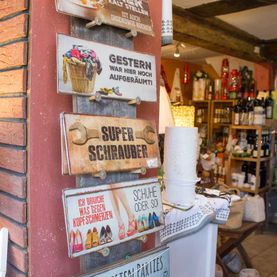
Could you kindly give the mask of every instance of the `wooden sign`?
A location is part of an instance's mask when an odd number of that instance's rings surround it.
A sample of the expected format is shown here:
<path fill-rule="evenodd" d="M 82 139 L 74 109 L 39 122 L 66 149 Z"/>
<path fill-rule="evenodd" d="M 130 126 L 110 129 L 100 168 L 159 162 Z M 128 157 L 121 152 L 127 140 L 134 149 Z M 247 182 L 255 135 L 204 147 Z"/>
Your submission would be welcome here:
<path fill-rule="evenodd" d="M 61 114 L 61 130 L 63 143 L 62 144 L 62 162 L 63 174 L 77 175 L 104 172 L 129 171 L 144 168 L 156 168 L 160 166 L 160 162 L 157 133 L 154 121 L 113 117 L 104 117 L 90 115 L 72 114 Z"/>
<path fill-rule="evenodd" d="M 147 179 L 94 187 L 63 190 L 63 199 L 67 236 L 69 257 L 75 257 L 93 252 L 145 235 L 155 232 L 163 228 L 163 224 L 164 220 L 162 207 L 160 186 L 157 179 Z"/>
<path fill-rule="evenodd" d="M 58 92 L 68 94 L 82 95 L 85 96 L 98 95 L 102 97 L 127 100 L 139 98 L 143 101 L 155 102 L 157 100 L 156 91 L 156 65 L 154 56 L 144 54 L 90 41 L 83 40 L 68 36 L 62 35 L 57 35 L 57 63 L 58 61 L 57 80 Z"/>
<path fill-rule="evenodd" d="M 79 276 L 80 277 L 118 277 L 122 276 L 122 277 L 126 276 L 133 277 L 170 277 L 169 248 L 160 248 L 160 249 L 142 254 L 136 255 L 124 262 L 122 262 L 104 269 L 96 272 L 87 273 Z"/>
<path fill-rule="evenodd" d="M 148 0 L 79 0 L 56 0 L 56 5 L 57 11 L 78 17 L 83 18 L 94 21 L 97 21 L 97 23 L 103 23 L 128 30 L 132 30 L 154 36 L 153 27 L 149 7 Z"/>

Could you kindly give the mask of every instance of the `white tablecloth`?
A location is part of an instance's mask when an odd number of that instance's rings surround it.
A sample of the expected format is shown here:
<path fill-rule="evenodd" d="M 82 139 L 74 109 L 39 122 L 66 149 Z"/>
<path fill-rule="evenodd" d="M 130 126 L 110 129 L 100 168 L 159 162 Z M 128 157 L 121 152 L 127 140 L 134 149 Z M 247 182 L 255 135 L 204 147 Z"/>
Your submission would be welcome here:
<path fill-rule="evenodd" d="M 165 228 L 160 231 L 160 239 L 162 243 L 164 243 L 192 233 L 196 232 L 202 228 L 208 223 L 223 224 L 227 221 L 230 211 L 229 206 L 229 202 L 227 199 L 219 198 L 212 198 L 197 194 L 196 199 L 194 205 L 190 210 L 186 211 L 182 211 L 174 208 L 170 208 L 166 205 L 164 205 L 165 217 Z"/>

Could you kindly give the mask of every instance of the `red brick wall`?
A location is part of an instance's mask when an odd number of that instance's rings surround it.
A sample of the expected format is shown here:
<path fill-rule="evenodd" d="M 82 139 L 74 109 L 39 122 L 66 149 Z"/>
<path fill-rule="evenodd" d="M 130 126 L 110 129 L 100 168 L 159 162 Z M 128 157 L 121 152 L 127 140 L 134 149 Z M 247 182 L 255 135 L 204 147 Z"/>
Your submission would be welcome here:
<path fill-rule="evenodd" d="M 27 77 L 28 19 L 28 7 L 27 0 L 2 0 L 0 4 L 0 226 L 8 227 L 9 233 L 8 268 L 8 272 L 7 276 L 25 276 L 28 271 L 27 232 L 27 203 L 26 198 L 27 194 L 26 183 L 26 125 Z"/>

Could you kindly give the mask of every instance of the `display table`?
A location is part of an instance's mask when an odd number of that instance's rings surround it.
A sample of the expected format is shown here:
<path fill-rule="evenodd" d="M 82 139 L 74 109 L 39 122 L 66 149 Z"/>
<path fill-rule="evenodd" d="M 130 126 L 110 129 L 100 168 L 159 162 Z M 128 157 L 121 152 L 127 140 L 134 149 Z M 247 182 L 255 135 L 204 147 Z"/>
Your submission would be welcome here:
<path fill-rule="evenodd" d="M 223 264 L 222 258 L 236 248 L 239 252 L 244 261 L 245 265 L 249 268 L 253 268 L 252 264 L 248 255 L 246 251 L 242 245 L 242 243 L 246 238 L 260 227 L 262 226 L 264 222 L 257 223 L 253 222 L 243 222 L 242 226 L 239 228 L 232 230 L 227 229 L 219 228 L 219 235 L 228 239 L 218 248 L 217 253 L 217 261 L 222 267 L 226 276 L 228 276 L 228 272 L 227 268 L 224 263 Z"/>
<path fill-rule="evenodd" d="M 221 198 L 208 198 L 201 195 L 197 195 L 196 200 L 193 207 L 187 211 L 183 211 L 175 208 L 169 208 L 165 204 L 164 209 L 166 214 L 165 217 L 165 228 L 160 233 L 157 243 L 158 245 L 167 244 L 170 249 L 170 276 L 179 277 L 214 277 L 215 272 L 216 249 L 218 224 L 223 224 L 227 221 L 229 213 L 229 201 Z"/>

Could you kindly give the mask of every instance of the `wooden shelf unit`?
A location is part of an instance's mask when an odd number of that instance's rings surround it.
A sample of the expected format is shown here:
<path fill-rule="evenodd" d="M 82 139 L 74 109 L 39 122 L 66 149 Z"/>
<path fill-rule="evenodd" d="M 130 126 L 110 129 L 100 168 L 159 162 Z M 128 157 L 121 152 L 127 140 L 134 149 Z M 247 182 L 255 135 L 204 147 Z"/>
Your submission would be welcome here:
<path fill-rule="evenodd" d="M 241 161 L 254 162 L 265 162 L 270 160 L 270 157 L 265 157 L 258 159 L 259 158 L 245 157 L 237 157 L 231 156 L 230 159 L 235 160 Z"/>
<path fill-rule="evenodd" d="M 208 141 L 210 138 L 210 134 L 211 130 L 210 127 L 211 109 L 211 101 L 209 100 L 198 100 L 196 101 L 192 101 L 192 104 L 195 108 L 195 118 L 194 123 L 195 121 L 195 127 L 200 127 L 204 125 L 208 126 L 207 127 L 207 137 Z M 198 114 L 198 110 L 201 110 L 199 109 L 206 110 L 205 115 L 205 120 L 202 122 L 201 123 L 197 122 Z"/>
<path fill-rule="evenodd" d="M 251 162 L 256 163 L 256 183 L 255 190 L 250 189 L 246 188 L 239 188 L 242 192 L 246 192 L 254 194 L 262 193 L 263 192 L 268 191 L 271 186 L 272 182 L 272 168 L 271 163 L 273 159 L 274 148 L 274 144 L 275 136 L 273 136 L 272 128 L 269 126 L 260 126 L 255 125 L 247 126 L 242 126 L 232 125 L 230 128 L 230 132 L 235 132 L 239 130 L 251 130 L 255 131 L 258 136 L 258 154 L 257 158 L 249 157 L 235 157 L 231 154 L 229 157 L 229 170 L 227 174 L 227 184 L 232 188 L 232 181 L 231 174 L 234 172 L 240 171 L 239 169 L 241 168 L 242 162 Z M 265 130 L 270 130 L 270 139 L 271 141 L 270 146 L 270 157 L 261 157 L 261 151 L 262 131 Z M 261 162 L 265 162 L 270 163 L 265 167 L 267 168 L 266 187 L 259 188 Z"/>
<path fill-rule="evenodd" d="M 191 102 L 192 104 L 195 108 L 195 125 L 196 127 L 200 127 L 202 125 L 207 125 L 208 131 L 208 140 L 210 141 L 212 140 L 214 131 L 213 130 L 231 126 L 231 125 L 233 121 L 233 114 L 231 110 L 230 115 L 230 123 L 214 123 L 214 119 L 215 111 L 216 108 L 228 108 L 229 106 L 230 110 L 236 103 L 236 100 L 196 100 L 198 101 L 193 101 Z M 205 109 L 207 110 L 205 122 L 198 123 L 196 120 L 197 116 L 197 110 L 199 109 Z"/>

